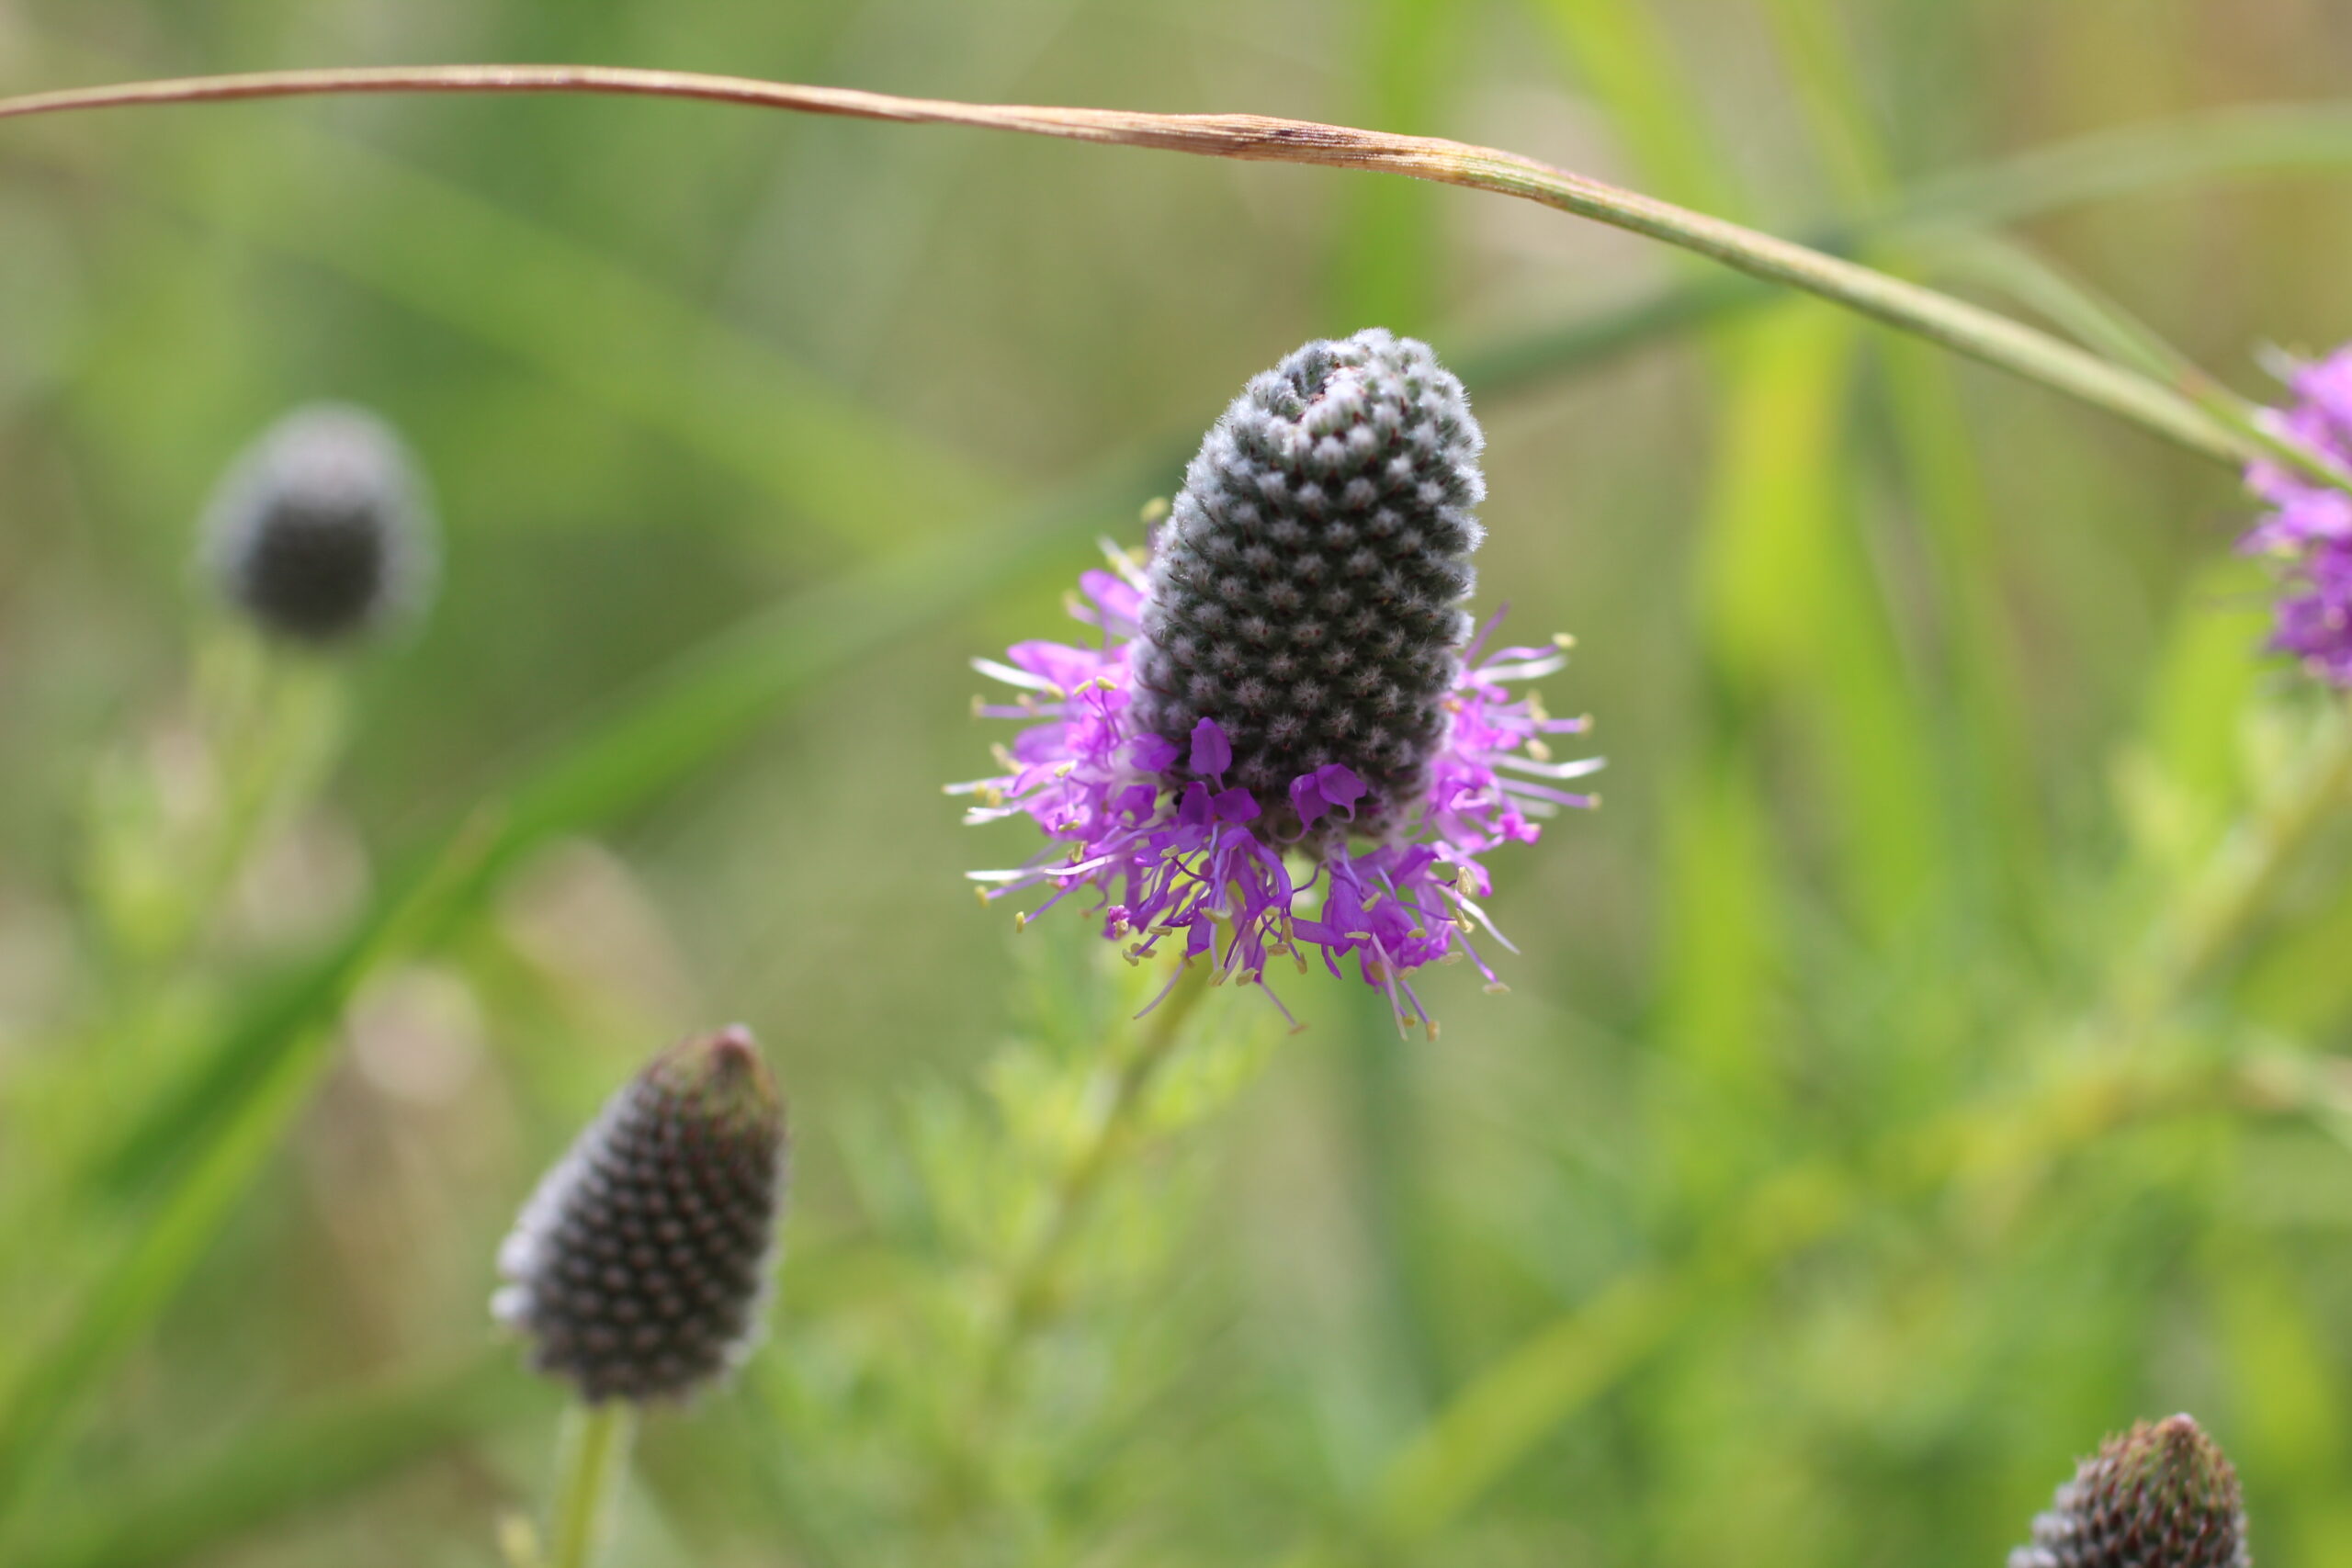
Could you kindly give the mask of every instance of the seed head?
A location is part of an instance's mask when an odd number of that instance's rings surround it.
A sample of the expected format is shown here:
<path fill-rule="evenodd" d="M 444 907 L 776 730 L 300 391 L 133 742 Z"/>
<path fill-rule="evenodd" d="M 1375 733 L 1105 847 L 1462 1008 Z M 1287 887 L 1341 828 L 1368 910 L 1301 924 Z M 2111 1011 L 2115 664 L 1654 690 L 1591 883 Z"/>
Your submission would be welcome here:
<path fill-rule="evenodd" d="M 220 591 L 266 632 L 285 639 L 318 647 L 341 642 L 420 610 L 430 591 L 435 563 L 434 531 L 421 480 L 402 442 L 385 422 L 357 407 L 322 402 L 299 408 L 271 427 L 234 463 L 208 506 L 203 526 L 203 554 Z"/>
<path fill-rule="evenodd" d="M 738 1026 L 680 1043 L 659 1055 L 613 1098 L 535 1191 L 500 1252 L 499 1271 L 508 1282 L 492 1300 L 493 1315 L 531 1339 L 534 1369 L 572 1382 L 584 1399 L 646 1401 L 681 1398 L 725 1376 L 754 1346 L 761 1328 L 786 1175 L 786 1137 L 782 1100 L 749 1032 Z"/>
<path fill-rule="evenodd" d="M 1485 495 L 1477 461 L 1484 441 L 1461 384 L 1425 344 L 1372 328 L 1342 340 L 1311 342 L 1252 380 L 1208 433 L 1155 544 L 1136 667 L 1136 722 L 1144 730 L 1182 746 L 1203 718 L 1214 721 L 1231 747 L 1229 782 L 1250 789 L 1268 811 L 1264 829 L 1279 839 L 1296 838 L 1301 824 L 1284 792 L 1294 780 L 1337 763 L 1366 786 L 1351 829 L 1379 838 L 1418 802 L 1449 722 L 1444 698 L 1456 681 L 1472 622 L 1460 606 L 1475 584 L 1469 557 L 1482 535 L 1471 510 Z"/>
<path fill-rule="evenodd" d="M 2251 1568 L 2238 1477 L 2218 1446 L 2185 1414 L 2152 1425 L 2142 1422 L 2121 1436 L 2110 1438 L 2056 1493 L 2052 1506 L 2034 1520 L 2031 1543 L 2011 1552 L 2007 1568 Z"/>

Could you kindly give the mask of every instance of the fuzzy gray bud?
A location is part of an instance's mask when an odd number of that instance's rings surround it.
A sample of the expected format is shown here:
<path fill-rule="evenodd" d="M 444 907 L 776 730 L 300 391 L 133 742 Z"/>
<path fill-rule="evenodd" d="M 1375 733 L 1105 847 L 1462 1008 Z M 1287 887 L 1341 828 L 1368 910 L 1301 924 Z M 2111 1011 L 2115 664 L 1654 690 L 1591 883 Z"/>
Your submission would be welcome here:
<path fill-rule="evenodd" d="M 2007 1568 L 2251 1568 L 2239 1479 L 2218 1446 L 2185 1414 L 2153 1425 L 2143 1423 L 2107 1441 L 2056 1494 L 2052 1507 L 2034 1520 L 2030 1543 L 2011 1552 Z"/>
<path fill-rule="evenodd" d="M 502 1249 L 498 1266 L 508 1282 L 492 1300 L 493 1315 L 531 1339 L 534 1369 L 571 1382 L 587 1401 L 681 1399 L 726 1375 L 755 1345 L 762 1326 L 786 1179 L 786 1136 L 782 1099 L 748 1032 L 738 1027 L 683 1042 L 662 1054 L 613 1098 L 533 1194 Z"/>
<path fill-rule="evenodd" d="M 204 561 L 223 595 L 273 637 L 311 645 L 335 644 L 418 612 L 430 594 L 435 562 L 434 530 L 422 481 L 403 443 L 384 421 L 357 407 L 322 402 L 297 409 L 272 426 L 235 462 L 209 503 L 203 525 Z"/>
<path fill-rule="evenodd" d="M 1201 718 L 1214 719 L 1232 744 L 1230 782 L 1250 788 L 1278 838 L 1298 830 L 1285 791 L 1293 779 L 1329 763 L 1346 765 L 1369 787 L 1353 827 L 1375 837 L 1406 815 L 1425 785 L 1427 763 L 1447 731 L 1443 696 L 1454 681 L 1471 622 L 1460 606 L 1475 584 L 1469 559 L 1482 535 L 1471 510 L 1483 499 L 1482 435 L 1460 383 L 1422 343 L 1371 328 L 1344 340 L 1311 342 L 1252 380 L 1209 432 L 1156 540 L 1137 667 L 1136 717 L 1141 728 L 1183 745 Z"/>

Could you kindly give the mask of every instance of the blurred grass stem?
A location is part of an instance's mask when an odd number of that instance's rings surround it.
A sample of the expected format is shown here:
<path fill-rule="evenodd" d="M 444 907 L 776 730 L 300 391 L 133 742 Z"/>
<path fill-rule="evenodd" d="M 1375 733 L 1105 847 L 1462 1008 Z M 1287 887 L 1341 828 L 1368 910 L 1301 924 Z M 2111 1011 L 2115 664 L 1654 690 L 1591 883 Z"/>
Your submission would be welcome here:
<path fill-rule="evenodd" d="M 551 65 L 449 65 L 274 72 L 124 84 L 0 98 L 0 118 L 119 107 L 362 93 L 591 93 L 697 99 L 850 118 L 953 125 L 1237 159 L 1372 170 L 1521 197 L 1670 243 L 1773 283 L 1796 288 L 2104 409 L 2187 449 L 2227 464 L 2242 465 L 2262 449 L 2183 392 L 2002 315 L 1864 265 L 1500 150 L 1447 141 L 1253 115 L 1175 115 L 1041 106 L 979 105 L 699 73 L 614 67 Z"/>
<path fill-rule="evenodd" d="M 607 1540 L 622 1479 L 626 1474 L 637 1408 L 628 1401 L 611 1400 L 592 1404 L 576 1404 L 566 1411 L 559 1447 L 558 1477 L 550 1513 L 548 1540 L 539 1568 L 592 1568 Z"/>

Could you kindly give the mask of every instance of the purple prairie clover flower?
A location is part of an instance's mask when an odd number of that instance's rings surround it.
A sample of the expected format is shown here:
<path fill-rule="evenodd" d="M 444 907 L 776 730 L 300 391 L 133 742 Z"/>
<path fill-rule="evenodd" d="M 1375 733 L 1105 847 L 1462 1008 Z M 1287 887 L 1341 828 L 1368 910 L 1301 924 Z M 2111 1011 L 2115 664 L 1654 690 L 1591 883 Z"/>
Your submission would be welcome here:
<path fill-rule="evenodd" d="M 2248 467 L 2248 487 L 2273 509 L 2241 539 L 2241 550 L 2274 558 L 2279 565 L 2286 587 L 2276 606 L 2270 649 L 2297 658 L 2310 675 L 2339 686 L 2352 686 L 2352 494 L 2320 481 L 2280 461 L 2262 460 Z M 2272 432 L 2342 466 L 2352 469 L 2352 345 L 2319 362 L 2294 367 L 2287 378 L 2295 400 L 2284 410 L 2266 411 L 2265 419 Z"/>
<path fill-rule="evenodd" d="M 1564 667 L 1566 646 L 1488 648 L 1501 615 L 1476 628 L 1459 606 L 1472 587 L 1482 437 L 1460 387 L 1424 344 L 1375 330 L 1306 345 L 1250 383 L 1210 432 L 1147 557 L 1105 547 L 1111 570 L 1085 572 L 1069 613 L 1093 632 L 1088 644 L 1028 641 L 975 667 L 1014 690 L 1013 701 L 978 705 L 980 716 L 1021 722 L 995 776 L 949 788 L 978 797 L 967 822 L 1028 817 L 1048 843 L 1020 867 L 972 874 L 986 901 L 1040 892 L 1020 924 L 1076 895 L 1134 962 L 1170 950 L 1227 979 L 1263 986 L 1270 961 L 1320 962 L 1385 992 L 1399 1023 L 1434 1028 L 1409 976 L 1427 964 L 1466 958 L 1499 990 L 1474 933 L 1500 937 L 1479 905 L 1492 889 L 1483 856 L 1508 842 L 1535 840 L 1541 818 L 1598 800 L 1563 786 L 1600 767 L 1596 760 L 1554 761 L 1544 738 L 1586 731 L 1589 718 L 1555 718 L 1522 683 Z"/>

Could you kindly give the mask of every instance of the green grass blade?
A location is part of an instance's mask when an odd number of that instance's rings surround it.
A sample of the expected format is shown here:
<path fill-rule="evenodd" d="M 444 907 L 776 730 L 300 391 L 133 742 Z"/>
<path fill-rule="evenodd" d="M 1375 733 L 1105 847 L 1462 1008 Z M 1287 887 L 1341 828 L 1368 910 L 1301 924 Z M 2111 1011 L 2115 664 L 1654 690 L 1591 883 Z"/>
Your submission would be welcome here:
<path fill-rule="evenodd" d="M 1611 120 L 1648 185 L 1666 197 L 1714 213 L 1736 216 L 1746 205 L 1725 162 L 1717 156 L 1702 117 L 1694 110 L 1699 100 L 1680 69 L 1656 9 L 1637 0 L 1533 0 L 1532 7 L 1562 49 L 1572 73 L 1583 80 L 1607 109 Z"/>
<path fill-rule="evenodd" d="M 1965 419 L 1954 365 L 1914 343 L 1877 342 L 1887 382 L 1894 446 L 1905 487 L 1919 511 L 1925 544 L 1935 567 L 1928 591 L 1940 602 L 1935 624 L 1944 628 L 1944 658 L 1959 722 L 1921 743 L 1940 752 L 1936 772 L 1967 783 L 1944 797 L 1951 822 L 1971 850 L 1946 863 L 1976 902 L 2004 908 L 2030 941 L 2043 924 L 2046 863 L 2023 700 L 2023 657 L 2002 600 L 1987 489 Z M 1895 179 L 1859 67 L 1838 29 L 1837 15 L 1818 0 L 1767 0 L 1766 8 L 1812 131 L 1816 152 L 1846 201 L 1861 209 L 1882 209 L 1897 200 Z"/>
<path fill-rule="evenodd" d="M 1879 208 L 1810 231 L 1805 243 L 1834 254 L 1853 254 L 1880 244 L 1897 256 L 1935 257 L 1939 235 L 2043 216 L 2073 206 L 2179 186 L 2352 169 L 2352 110 L 2315 105 L 2298 108 L 2230 110 L 2081 138 L 1987 164 L 1927 179 Z M 1526 333 L 1467 356 L 1461 373 L 1470 381 L 1474 367 L 1494 389 L 1532 384 L 1552 374 L 1581 369 L 1671 337 L 1741 316 L 1783 298 L 1781 291 L 1741 278 L 1710 274 L 1591 317 Z"/>
<path fill-rule="evenodd" d="M 2234 107 L 2085 135 L 1916 183 L 1890 209 L 1894 224 L 1955 222 L 1986 225 L 2008 223 L 2079 205 L 2168 188 L 2239 178 L 2338 172 L 2352 164 L 2352 110 L 2334 103 Z"/>
<path fill-rule="evenodd" d="M 1426 337 L 1434 329 L 1439 226 L 1433 220 L 1440 193 L 1416 181 L 1353 181 L 1340 195 L 1343 215 L 1336 229 L 1329 286 L 1330 332 L 1343 333 L 1375 325 Z M 1437 91 L 1452 75 L 1444 69 L 1459 32 L 1446 0 L 1377 0 L 1363 7 L 1357 34 L 1363 39 L 1363 76 L 1369 87 L 1362 110 L 1375 122 L 1409 132 L 1435 129 Z"/>
<path fill-rule="evenodd" d="M 116 1251 L 91 1291 L 75 1303 L 56 1338 L 26 1362 L 0 1414 L 0 1520 L 9 1519 L 27 1492 L 41 1480 L 82 1399 L 136 1343 L 217 1234 L 219 1224 L 278 1145 L 285 1124 L 303 1103 L 315 1077 L 315 1057 L 283 1056 L 241 1097 L 236 1114 L 150 1213 L 117 1222 Z"/>
<path fill-rule="evenodd" d="M 109 1489 L 103 1504 L 93 1502 L 69 1513 L 64 1522 L 27 1541 L 14 1561 L 21 1568 L 161 1568 L 350 1499 L 426 1461 L 452 1451 L 547 1406 L 546 1395 L 516 1371 L 512 1354 L 502 1351 L 454 1371 L 411 1376 L 390 1387 L 345 1395 L 320 1407 L 270 1420 L 160 1475 L 133 1474 Z"/>

